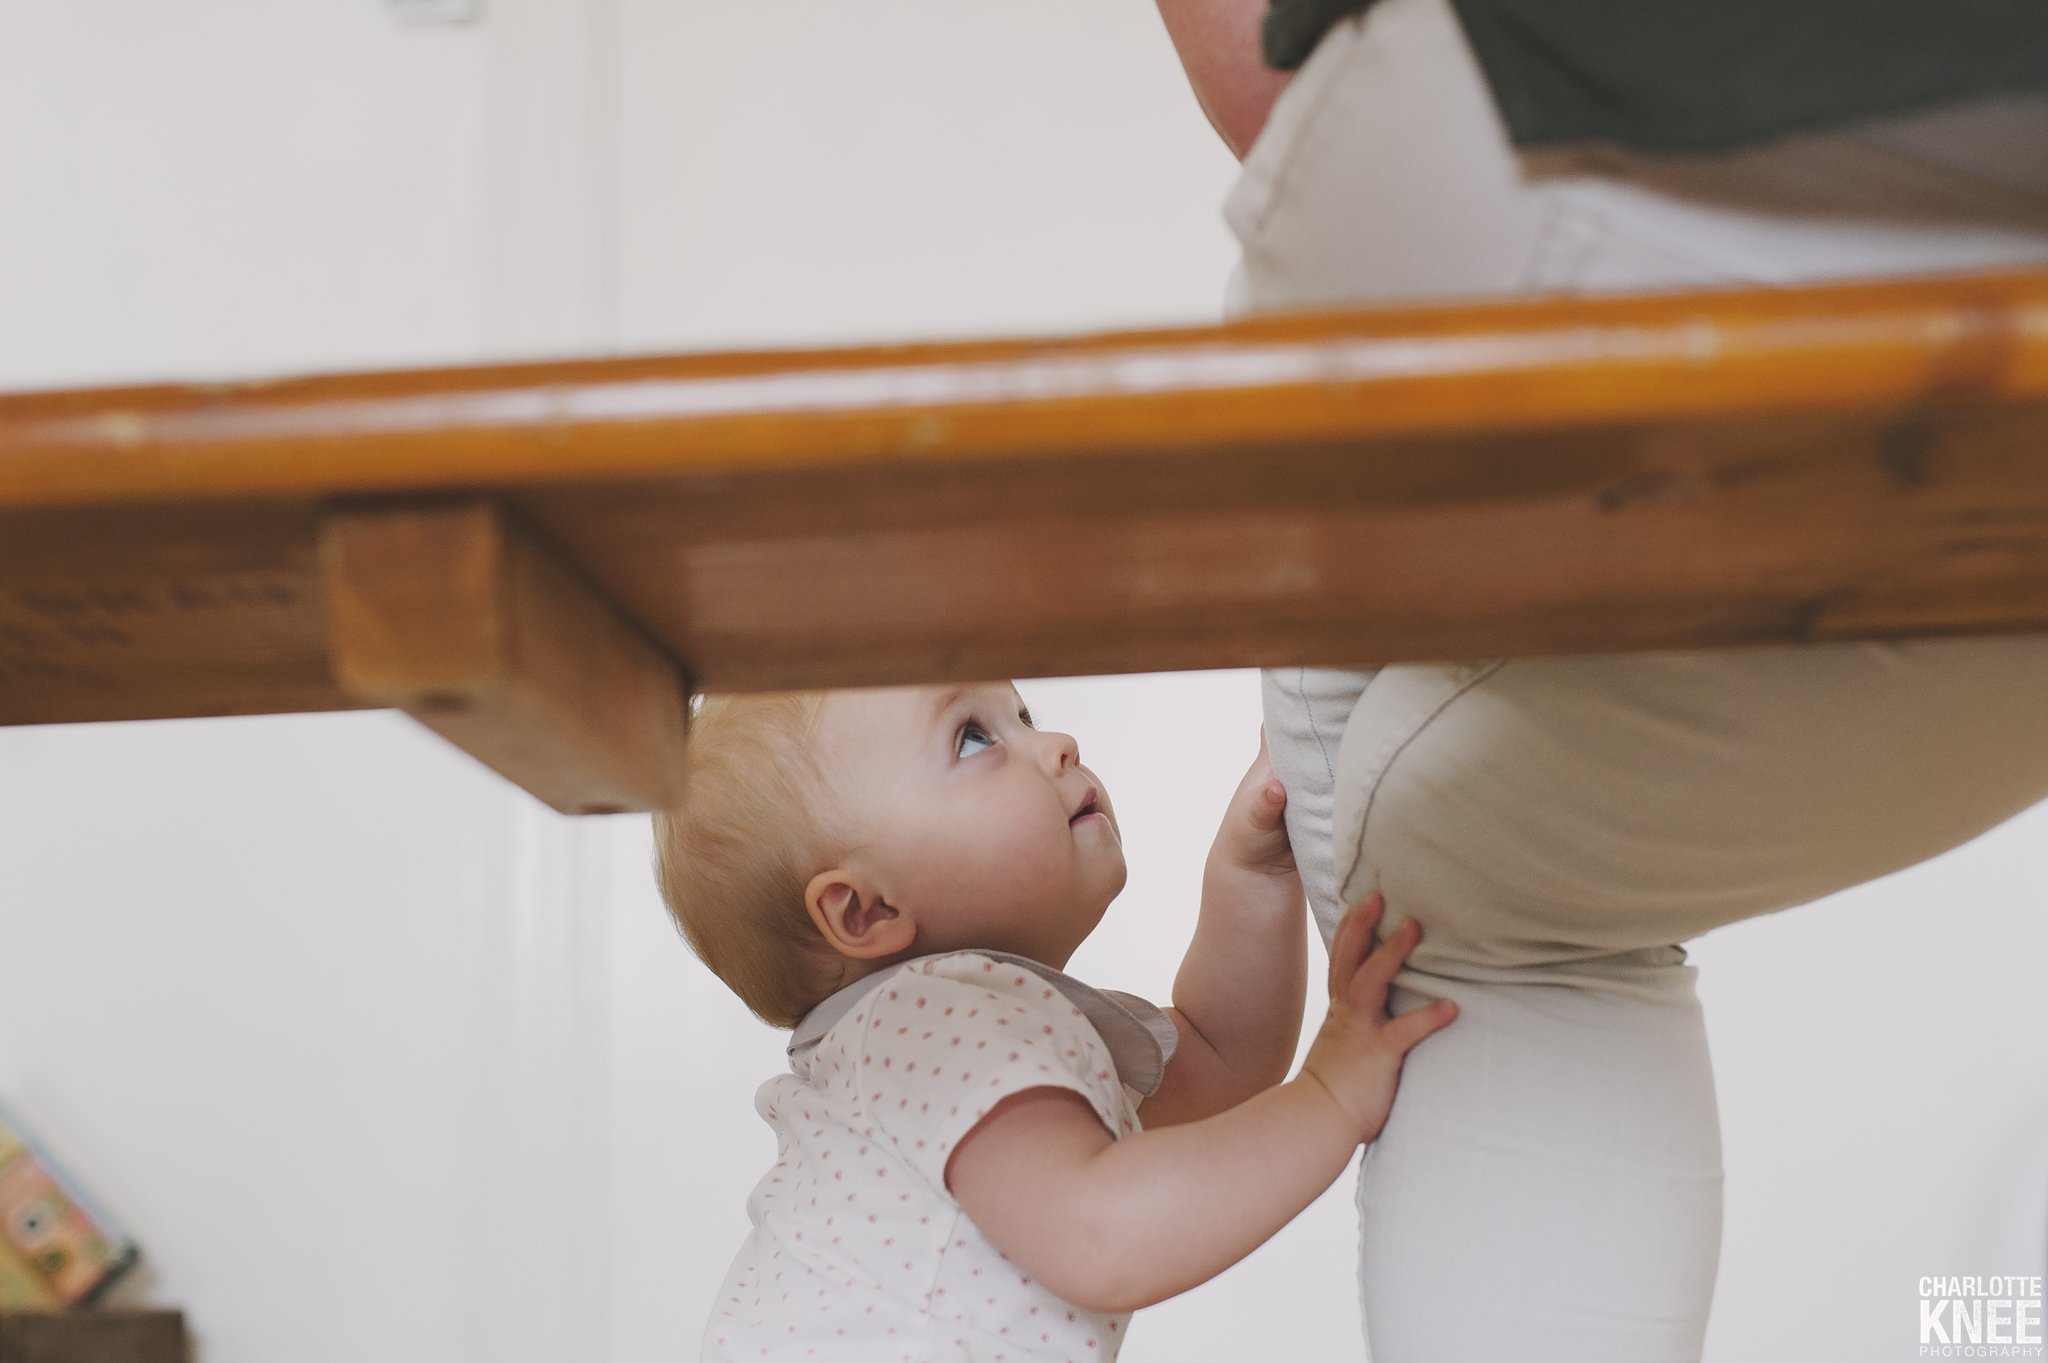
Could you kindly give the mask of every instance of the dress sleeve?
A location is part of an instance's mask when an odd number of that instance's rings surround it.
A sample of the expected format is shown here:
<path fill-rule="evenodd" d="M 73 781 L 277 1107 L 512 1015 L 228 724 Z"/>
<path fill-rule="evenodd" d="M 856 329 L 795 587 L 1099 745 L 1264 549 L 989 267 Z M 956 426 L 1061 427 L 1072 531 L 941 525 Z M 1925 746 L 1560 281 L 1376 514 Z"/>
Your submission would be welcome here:
<path fill-rule="evenodd" d="M 1065 1088 L 1082 1094 L 1114 1138 L 1134 1131 L 1111 1054 L 1093 1025 L 1067 998 L 1038 975 L 972 952 L 958 952 L 915 963 L 873 991 L 849 1020 L 858 1026 L 853 1082 L 876 1137 L 886 1141 L 906 1163 L 943 1192 L 945 1165 L 958 1142 L 1005 1096 L 1037 1087 Z"/>

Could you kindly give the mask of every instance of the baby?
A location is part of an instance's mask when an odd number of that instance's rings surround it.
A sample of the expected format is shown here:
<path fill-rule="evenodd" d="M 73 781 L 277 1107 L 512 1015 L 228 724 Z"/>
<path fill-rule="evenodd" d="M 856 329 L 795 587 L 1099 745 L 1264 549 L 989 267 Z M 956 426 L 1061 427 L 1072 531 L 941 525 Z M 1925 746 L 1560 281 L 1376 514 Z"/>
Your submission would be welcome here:
<path fill-rule="evenodd" d="M 661 893 L 695 951 L 764 1021 L 791 1030 L 791 1072 L 763 1084 L 754 1105 L 778 1136 L 778 1159 L 748 1198 L 753 1228 L 728 1273 L 703 1341 L 704 1359 L 1105 1360 L 1115 1357 L 1131 1313 L 1205 1281 L 1254 1251 L 1326 1189 L 1386 1121 L 1405 1053 L 1453 1018 L 1448 1000 L 1389 1018 L 1386 987 L 1420 935 L 1410 919 L 1372 950 L 1377 893 L 1344 917 L 1330 953 L 1330 1009 L 1296 1079 L 1288 1080 L 1304 1002 L 1305 904 L 1264 745 L 1232 798 L 1207 860 L 1198 923 L 1166 1009 L 1084 984 L 1062 970 L 1127 881 L 1114 806 L 1068 735 L 1038 729 L 1013 685 L 1004 683 L 704 697 L 692 727 L 681 803 L 654 820 Z"/>

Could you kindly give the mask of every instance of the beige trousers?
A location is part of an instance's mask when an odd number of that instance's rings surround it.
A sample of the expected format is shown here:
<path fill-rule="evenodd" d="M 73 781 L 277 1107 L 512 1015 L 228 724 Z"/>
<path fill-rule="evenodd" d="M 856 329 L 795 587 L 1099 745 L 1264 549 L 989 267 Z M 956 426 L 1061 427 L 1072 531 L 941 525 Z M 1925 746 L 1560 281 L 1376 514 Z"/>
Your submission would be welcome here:
<path fill-rule="evenodd" d="M 1288 828 L 1326 944 L 1344 907 L 1375 887 L 1387 895 L 1386 929 L 1413 915 L 1427 935 L 1393 991 L 1396 1013 L 1439 995 L 1459 1002 L 1460 1019 L 1410 1054 L 1392 1117 L 1361 1166 L 1360 1290 L 1369 1357 L 1377 1363 L 1673 1363 L 1699 1358 L 1720 1247 L 1721 1159 L 1711 1066 L 1684 941 L 1718 925 L 1802 904 L 1946 851 L 2048 797 L 2048 636 L 2025 636 L 1400 665 L 1364 671 L 1277 667 L 1262 674 L 1267 744 L 1289 795 Z M 2005 99 L 1791 138 L 1716 157 L 1652 157 L 1591 145 L 1517 155 L 1510 145 L 1447 0 L 1385 0 L 1333 29 L 1284 92 L 1225 206 L 1243 253 L 1228 294 L 1231 313 L 1385 301 L 1778 283 L 2048 263 L 2048 98 Z"/>

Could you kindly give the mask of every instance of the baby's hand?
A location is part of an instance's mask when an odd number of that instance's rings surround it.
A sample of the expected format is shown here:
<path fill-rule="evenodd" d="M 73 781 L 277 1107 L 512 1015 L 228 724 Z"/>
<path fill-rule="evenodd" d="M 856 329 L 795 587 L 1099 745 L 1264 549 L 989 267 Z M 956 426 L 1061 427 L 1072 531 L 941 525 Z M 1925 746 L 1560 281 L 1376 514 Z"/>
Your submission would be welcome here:
<path fill-rule="evenodd" d="M 1274 776 L 1261 726 L 1259 752 L 1232 797 L 1210 853 L 1210 864 L 1239 868 L 1277 876 L 1299 875 L 1284 822 L 1285 788 Z"/>
<path fill-rule="evenodd" d="M 1314 1077 L 1358 1124 L 1365 1144 L 1377 1138 L 1389 1115 L 1405 1053 L 1455 1018 L 1456 1004 L 1442 999 L 1390 1019 L 1385 1008 L 1388 985 L 1421 936 L 1419 923 L 1406 919 L 1382 945 L 1368 955 L 1374 926 L 1385 901 L 1376 890 L 1346 914 L 1336 932 L 1330 951 L 1329 1012 L 1302 1065 L 1303 1073 Z"/>

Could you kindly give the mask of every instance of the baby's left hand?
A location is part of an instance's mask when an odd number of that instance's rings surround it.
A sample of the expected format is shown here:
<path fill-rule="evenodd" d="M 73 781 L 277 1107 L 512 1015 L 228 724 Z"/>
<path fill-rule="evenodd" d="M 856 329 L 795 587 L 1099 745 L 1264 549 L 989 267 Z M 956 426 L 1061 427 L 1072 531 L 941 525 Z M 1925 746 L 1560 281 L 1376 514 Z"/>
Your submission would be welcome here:
<path fill-rule="evenodd" d="M 1273 774 L 1262 726 L 1258 754 L 1232 797 L 1209 857 L 1212 864 L 1226 865 L 1275 876 L 1297 876 L 1298 871 L 1284 821 L 1285 787 Z"/>

